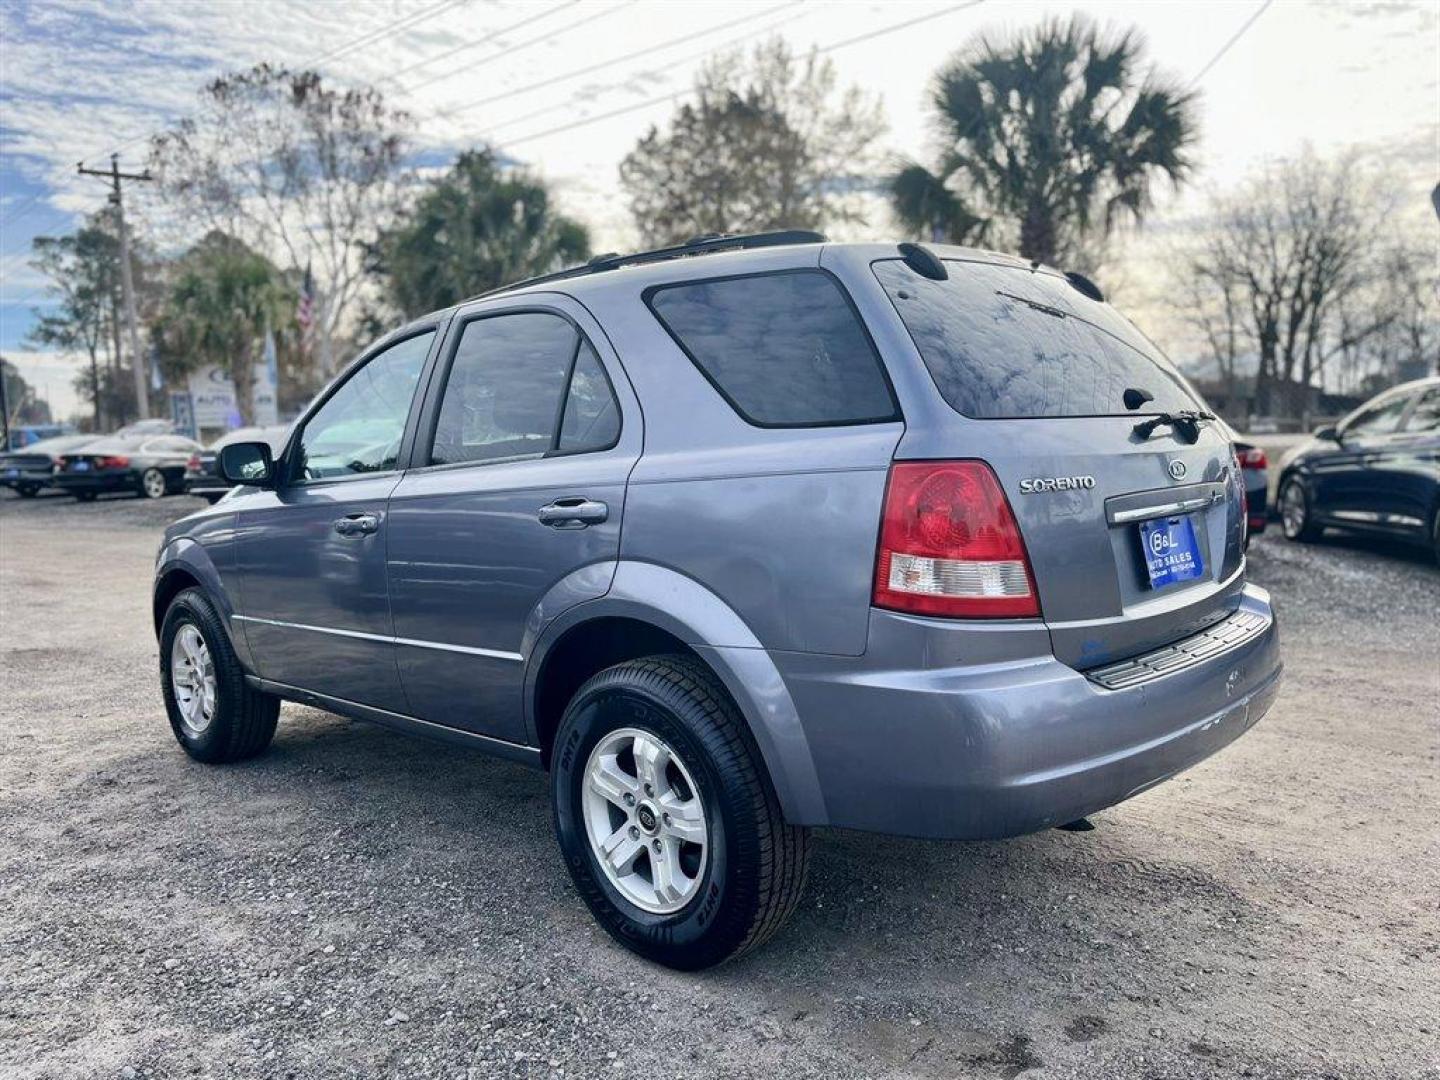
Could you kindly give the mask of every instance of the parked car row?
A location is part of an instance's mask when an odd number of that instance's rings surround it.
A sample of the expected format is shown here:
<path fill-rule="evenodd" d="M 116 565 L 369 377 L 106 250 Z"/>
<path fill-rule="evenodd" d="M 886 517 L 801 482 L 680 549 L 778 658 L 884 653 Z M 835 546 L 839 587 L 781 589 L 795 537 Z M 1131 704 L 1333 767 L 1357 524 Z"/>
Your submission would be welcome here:
<path fill-rule="evenodd" d="M 175 432 L 169 421 L 151 420 L 131 424 L 108 436 L 74 434 L 42 440 L 0 456 L 0 482 L 27 499 L 50 487 L 82 501 L 91 501 L 103 493 L 132 492 L 141 498 L 156 498 L 183 492 L 201 497 L 214 504 L 233 486 L 219 478 L 213 462 L 220 447 L 234 441 L 268 441 L 278 454 L 285 436 L 286 427 L 250 427 L 231 432 L 208 447 Z"/>

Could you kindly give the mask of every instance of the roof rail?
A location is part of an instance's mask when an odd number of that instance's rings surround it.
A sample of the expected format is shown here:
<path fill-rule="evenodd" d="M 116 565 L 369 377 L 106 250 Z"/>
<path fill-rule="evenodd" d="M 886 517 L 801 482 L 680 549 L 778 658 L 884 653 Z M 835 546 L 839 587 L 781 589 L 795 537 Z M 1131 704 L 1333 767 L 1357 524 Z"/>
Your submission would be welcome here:
<path fill-rule="evenodd" d="M 523 280 L 492 289 L 469 299 L 479 299 L 534 285 L 576 278 L 619 268 L 723 251 L 826 242 L 826 237 L 818 232 L 803 230 L 784 230 L 747 234 L 704 234 L 677 245 L 629 254 L 607 253 L 593 257 L 586 263 L 560 271 Z"/>

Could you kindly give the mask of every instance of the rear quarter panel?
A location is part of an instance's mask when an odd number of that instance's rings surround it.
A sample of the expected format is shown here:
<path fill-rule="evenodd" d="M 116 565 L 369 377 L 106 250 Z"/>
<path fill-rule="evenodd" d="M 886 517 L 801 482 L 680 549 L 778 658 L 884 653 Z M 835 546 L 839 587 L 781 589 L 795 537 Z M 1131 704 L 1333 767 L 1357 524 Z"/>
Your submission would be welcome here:
<path fill-rule="evenodd" d="M 864 652 L 877 535 L 889 461 L 905 427 L 899 422 L 816 428 L 760 428 L 747 423 L 730 407 L 671 338 L 641 298 L 653 283 L 818 266 L 817 247 L 747 253 L 741 267 L 719 257 L 689 260 L 652 271 L 625 272 L 581 297 L 606 329 L 639 396 L 645 419 L 645 449 L 628 482 L 620 559 L 655 563 L 697 580 L 736 612 L 765 648 L 856 655 Z M 714 646 L 737 645 L 741 642 L 715 641 Z"/>

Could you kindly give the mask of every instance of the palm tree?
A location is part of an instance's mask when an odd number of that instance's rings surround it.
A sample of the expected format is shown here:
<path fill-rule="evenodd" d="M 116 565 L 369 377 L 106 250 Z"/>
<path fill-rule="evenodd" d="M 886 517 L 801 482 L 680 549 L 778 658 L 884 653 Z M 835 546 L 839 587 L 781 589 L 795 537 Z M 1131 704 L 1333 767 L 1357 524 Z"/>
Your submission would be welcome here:
<path fill-rule="evenodd" d="M 273 263 L 235 238 L 216 231 L 209 234 L 183 257 L 160 328 L 170 353 L 184 353 L 184 360 L 216 363 L 231 376 L 243 426 L 254 421 L 254 370 L 259 346 L 267 327 L 280 330 L 294 320 L 294 295 Z"/>
<path fill-rule="evenodd" d="M 496 286 L 582 261 L 590 254 L 586 227 L 556 211 L 545 183 L 520 169 L 504 168 L 491 151 L 481 149 L 461 153 L 450 171 L 430 185 L 396 227 L 381 234 L 371 253 L 371 269 L 378 277 L 386 300 L 408 318 L 451 305 Z"/>
<path fill-rule="evenodd" d="M 1078 14 L 1065 23 L 1052 20 L 1006 39 L 981 36 L 958 53 L 938 72 L 931 95 L 943 150 L 935 172 L 911 162 L 891 178 L 891 197 L 898 217 L 918 238 L 959 243 L 1012 241 L 1017 232 L 1020 254 L 1032 260 L 1052 262 L 1086 239 L 1105 236 L 1124 217 L 1139 222 L 1152 205 L 1152 184 L 1163 177 L 1178 185 L 1191 170 L 1188 152 L 1197 137 L 1193 95 L 1166 82 L 1152 70 L 1141 70 L 1142 41 L 1133 30 L 1114 37 Z"/>

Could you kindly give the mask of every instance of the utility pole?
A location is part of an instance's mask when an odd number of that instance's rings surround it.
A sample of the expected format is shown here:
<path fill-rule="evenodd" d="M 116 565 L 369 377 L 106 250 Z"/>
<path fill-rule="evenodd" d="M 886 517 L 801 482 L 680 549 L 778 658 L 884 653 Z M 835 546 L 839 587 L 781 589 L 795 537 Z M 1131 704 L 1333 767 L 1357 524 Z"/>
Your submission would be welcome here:
<path fill-rule="evenodd" d="M 0 427 L 3 427 L 3 444 L 0 444 L 0 452 L 8 452 L 12 449 L 10 445 L 10 425 L 9 421 L 10 415 L 4 363 L 0 363 Z"/>
<path fill-rule="evenodd" d="M 120 266 L 123 299 L 139 419 L 149 419 L 148 391 L 147 380 L 140 349 L 138 325 L 127 229 L 123 209 L 122 180 L 149 182 L 152 178 L 148 170 L 142 174 L 122 173 L 118 166 L 118 154 L 112 154 L 109 171 L 86 169 L 82 161 L 76 166 L 80 174 L 106 178 L 111 181 L 112 191 L 109 200 L 115 208 L 120 255 Z M 98 398 L 99 388 L 97 384 L 96 391 Z"/>

